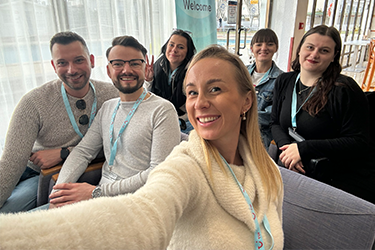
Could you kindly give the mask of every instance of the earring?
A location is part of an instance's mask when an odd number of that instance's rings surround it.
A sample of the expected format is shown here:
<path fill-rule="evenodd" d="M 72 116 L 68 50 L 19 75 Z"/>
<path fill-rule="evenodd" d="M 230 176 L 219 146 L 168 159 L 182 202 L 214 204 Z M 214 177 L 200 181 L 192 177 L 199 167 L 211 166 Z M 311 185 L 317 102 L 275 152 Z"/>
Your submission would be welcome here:
<path fill-rule="evenodd" d="M 243 112 L 242 119 L 243 121 L 246 120 L 246 112 Z"/>

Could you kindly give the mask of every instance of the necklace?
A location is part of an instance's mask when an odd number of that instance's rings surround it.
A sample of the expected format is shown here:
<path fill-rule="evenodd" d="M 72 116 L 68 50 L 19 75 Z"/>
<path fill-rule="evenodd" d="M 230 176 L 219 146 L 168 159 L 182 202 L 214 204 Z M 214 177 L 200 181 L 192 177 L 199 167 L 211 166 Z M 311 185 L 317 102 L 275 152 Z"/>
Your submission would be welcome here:
<path fill-rule="evenodd" d="M 311 87 L 307 87 L 304 89 L 302 89 L 302 84 L 300 80 L 299 83 L 300 91 L 297 93 L 300 94 L 307 90 L 310 90 Z"/>

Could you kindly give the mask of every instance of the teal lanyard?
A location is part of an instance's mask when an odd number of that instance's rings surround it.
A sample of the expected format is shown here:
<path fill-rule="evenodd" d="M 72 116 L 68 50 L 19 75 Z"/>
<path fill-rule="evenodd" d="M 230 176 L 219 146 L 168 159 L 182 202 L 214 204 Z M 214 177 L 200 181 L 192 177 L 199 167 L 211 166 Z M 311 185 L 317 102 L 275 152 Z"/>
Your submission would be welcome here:
<path fill-rule="evenodd" d="M 272 68 L 272 66 L 271 66 L 268 71 L 264 74 L 261 80 L 260 80 L 258 85 L 262 83 L 269 75 L 270 72 Z M 253 75 L 253 73 L 255 70 L 256 65 L 254 62 L 254 64 L 250 71 L 250 75 Z"/>
<path fill-rule="evenodd" d="M 63 84 L 61 84 L 61 91 L 65 107 L 69 117 L 71 123 L 76 133 L 82 138 L 83 138 L 83 134 L 80 131 L 78 127 L 77 123 L 75 119 L 67 96 L 66 91 Z M 92 83 L 90 81 L 90 86 L 93 90 L 94 94 L 94 101 L 93 103 L 88 127 L 90 127 L 93 121 L 96 114 L 97 108 L 97 103 L 96 92 L 94 87 Z"/>
<path fill-rule="evenodd" d="M 168 83 L 170 87 L 172 80 L 172 78 L 178 69 L 177 67 L 173 72 L 169 74 L 168 79 Z"/>
<path fill-rule="evenodd" d="M 124 121 L 122 126 L 115 141 L 113 142 L 114 123 L 116 115 L 120 105 L 121 100 L 119 100 L 117 106 L 116 106 L 111 119 L 109 135 L 110 137 L 110 150 L 111 152 L 109 162 L 109 166 L 112 166 L 117 152 L 117 145 L 120 138 L 122 134 L 128 125 L 131 119 L 138 107 L 145 97 L 147 93 L 147 89 L 144 89 L 142 93 L 135 103 Z"/>
<path fill-rule="evenodd" d="M 246 191 L 242 186 L 236 177 L 232 169 L 224 158 L 220 155 L 222 159 L 228 168 L 236 182 L 249 206 L 251 213 L 252 213 L 256 228 L 254 234 L 254 239 L 255 249 L 259 249 L 264 250 L 264 243 L 261 232 L 259 223 L 254 209 L 251 201 Z M 266 230 L 271 237 L 272 241 L 272 245 L 271 245 L 270 249 L 273 249 L 274 244 L 274 240 L 272 235 L 271 232 L 269 223 L 266 215 L 264 215 L 264 218 L 263 223 Z"/>
<path fill-rule="evenodd" d="M 303 106 L 311 97 L 316 90 L 316 85 L 314 88 L 310 93 L 308 97 L 305 100 L 300 106 L 297 111 L 297 93 L 296 86 L 300 78 L 300 73 L 299 73 L 296 79 L 292 95 L 291 114 L 291 119 L 292 127 L 295 129 L 297 127 L 296 120 L 296 116 Z"/>

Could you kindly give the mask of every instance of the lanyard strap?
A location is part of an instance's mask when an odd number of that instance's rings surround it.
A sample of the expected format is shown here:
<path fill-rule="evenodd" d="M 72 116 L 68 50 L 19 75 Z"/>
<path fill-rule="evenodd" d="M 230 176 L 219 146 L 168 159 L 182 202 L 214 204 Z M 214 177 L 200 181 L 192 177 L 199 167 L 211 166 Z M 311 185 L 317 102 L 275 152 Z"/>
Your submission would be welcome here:
<path fill-rule="evenodd" d="M 69 117 L 71 123 L 76 133 L 82 138 L 83 138 L 83 135 L 80 131 L 78 127 L 77 123 L 75 119 L 67 96 L 66 91 L 63 84 L 61 84 L 61 91 L 65 107 Z M 94 87 L 92 83 L 90 81 L 90 86 L 93 90 L 94 94 L 94 100 L 91 111 L 89 123 L 88 127 L 90 127 L 93 121 L 96 114 L 97 108 L 97 103 L 96 92 Z"/>
<path fill-rule="evenodd" d="M 300 106 L 297 111 L 297 93 L 296 86 L 300 78 L 300 73 L 299 73 L 296 79 L 292 95 L 291 114 L 291 119 L 292 127 L 295 129 L 297 127 L 296 120 L 296 116 L 303 106 L 311 97 L 316 90 L 316 85 L 305 100 Z"/>
<path fill-rule="evenodd" d="M 242 193 L 245 198 L 245 199 L 249 206 L 251 213 L 252 213 L 256 228 L 254 234 L 254 239 L 255 249 L 259 249 L 264 250 L 264 243 L 261 232 L 259 223 L 254 209 L 251 201 L 246 191 L 240 183 L 236 177 L 232 169 L 224 158 L 220 155 L 222 159 L 228 168 L 237 184 Z M 266 230 L 271 237 L 272 241 L 272 245 L 271 245 L 270 249 L 273 249 L 274 244 L 274 240 L 271 232 L 269 223 L 266 215 L 264 215 L 264 218 L 263 223 Z"/>
<path fill-rule="evenodd" d="M 168 84 L 171 85 L 172 79 L 172 78 L 178 69 L 178 66 L 173 72 L 169 74 L 168 79 Z"/>
<path fill-rule="evenodd" d="M 111 152 L 109 162 L 109 166 L 112 166 L 117 152 L 117 146 L 119 139 L 124 131 L 128 125 L 131 119 L 138 107 L 145 97 L 148 91 L 144 88 L 142 93 L 135 103 L 134 104 L 123 123 L 117 137 L 115 141 L 113 142 L 114 122 L 116 115 L 120 105 L 120 100 L 119 100 L 117 105 L 115 108 L 111 119 L 109 135 L 110 137 L 110 148 Z"/>
<path fill-rule="evenodd" d="M 269 69 L 263 76 L 259 82 L 258 86 L 260 84 L 268 77 L 273 66 L 273 64 Z M 254 73 L 256 66 L 255 62 L 254 64 L 250 71 L 250 75 L 254 75 L 252 74 Z"/>

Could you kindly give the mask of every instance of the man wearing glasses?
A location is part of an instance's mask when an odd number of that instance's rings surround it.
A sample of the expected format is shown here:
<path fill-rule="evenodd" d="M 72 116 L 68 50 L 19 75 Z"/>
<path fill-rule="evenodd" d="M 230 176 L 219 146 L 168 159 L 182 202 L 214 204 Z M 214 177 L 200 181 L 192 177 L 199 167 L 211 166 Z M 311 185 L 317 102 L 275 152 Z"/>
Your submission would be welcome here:
<path fill-rule="evenodd" d="M 91 70 L 94 66 L 94 56 L 90 54 L 84 39 L 76 33 L 70 32 L 57 33 L 50 41 L 50 47 L 52 58 L 51 63 L 59 79 L 53 80 L 38 87 L 23 96 L 14 111 L 7 133 L 6 142 L 3 153 L 0 159 L 0 213 L 24 211 L 30 210 L 36 206 L 36 201 L 39 170 L 50 168 L 65 160 L 74 147 L 80 142 L 90 126 L 97 112 L 105 101 L 119 96 L 117 91 L 112 84 L 90 79 Z"/>
<path fill-rule="evenodd" d="M 145 62 L 147 50 L 134 38 L 130 36 L 122 36 L 114 39 L 111 46 L 106 53 L 108 61 L 107 70 L 108 75 L 119 92 L 120 98 L 113 99 L 104 103 L 96 118 L 84 138 L 66 160 L 61 170 L 56 184 L 50 198 L 50 207 L 59 207 L 80 201 L 103 196 L 114 196 L 127 193 L 132 193 L 144 185 L 151 170 L 164 160 L 180 141 L 180 132 L 177 114 L 173 105 L 168 101 L 149 92 L 143 87 L 147 69 Z M 88 164 L 98 153 L 102 147 L 106 159 L 102 169 L 102 177 L 98 186 L 94 186 L 87 183 L 75 183 L 86 169 Z"/>

